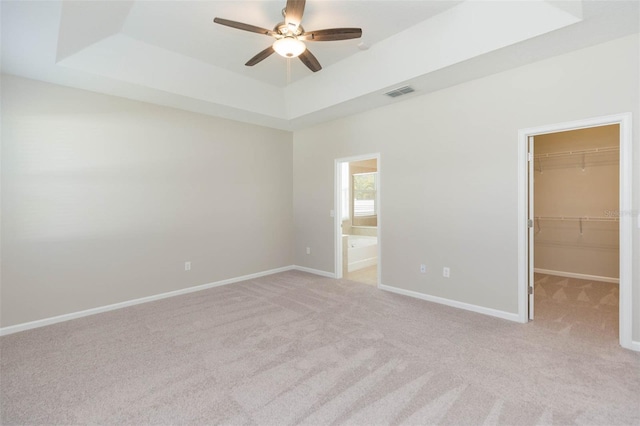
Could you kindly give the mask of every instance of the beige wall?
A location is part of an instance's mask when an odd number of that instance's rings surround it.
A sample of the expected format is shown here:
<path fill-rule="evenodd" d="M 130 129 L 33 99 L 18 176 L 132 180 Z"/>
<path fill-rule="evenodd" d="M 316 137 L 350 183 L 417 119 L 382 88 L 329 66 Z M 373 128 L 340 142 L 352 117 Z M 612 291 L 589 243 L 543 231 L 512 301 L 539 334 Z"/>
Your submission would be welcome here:
<path fill-rule="evenodd" d="M 619 208 L 619 151 L 544 157 L 544 154 L 581 151 L 607 147 L 619 148 L 619 124 L 536 136 L 534 146 L 536 156 L 534 176 L 534 195 L 535 217 L 543 217 L 537 221 L 535 229 L 535 268 L 567 273 L 585 274 L 598 277 L 619 278 L 619 222 L 583 221 L 581 234 L 580 222 L 575 220 L 558 221 L 557 217 L 570 217 L 615 218 Z"/>
<path fill-rule="evenodd" d="M 2 75 L 2 258 L 1 323 L 3 327 L 291 265 L 292 261 L 292 134 L 285 132 L 9 76 Z M 184 273 L 184 261 L 192 261 L 192 271 Z"/>
<path fill-rule="evenodd" d="M 297 264 L 325 271 L 334 271 L 334 243 L 333 222 L 329 214 L 334 198 L 333 159 L 380 152 L 381 211 L 380 226 L 382 284 L 512 313 L 517 313 L 518 275 L 517 245 L 518 241 L 518 130 L 538 126 L 624 112 L 633 112 L 633 164 L 640 164 L 638 141 L 639 88 L 638 83 L 638 34 L 528 65 L 380 108 L 299 131 L 294 133 L 294 186 L 295 260 Z M 635 251 L 633 272 L 634 340 L 640 340 L 640 257 L 639 230 L 635 226 L 633 238 Z M 633 171 L 633 204 L 637 212 L 640 197 L 640 167 Z M 451 278 L 442 278 L 442 266 L 451 267 Z M 419 274 L 420 263 L 427 264 L 427 274 Z M 315 248 L 310 256 L 303 254 L 306 245 Z"/>
<path fill-rule="evenodd" d="M 406 101 L 294 132 L 292 153 L 289 133 L 8 76 L 2 76 L 2 245 L 1 323 L 2 327 L 293 264 L 330 272 L 334 267 L 334 230 L 330 210 L 334 209 L 334 158 L 381 153 L 382 284 L 514 313 L 517 309 L 517 133 L 519 129 L 629 111 L 633 113 L 633 163 L 640 164 L 639 130 L 638 35 L 634 35 L 421 96 L 417 94 Z M 633 338 L 640 341 L 640 232 L 633 227 Z M 638 212 L 640 196 L 640 168 L 633 168 L 633 209 Z M 443 265 L 452 268 L 449 280 L 440 276 Z M 194 270 L 185 274 L 182 262 L 192 260 Z M 420 263 L 427 264 L 427 274 L 419 274 Z"/>

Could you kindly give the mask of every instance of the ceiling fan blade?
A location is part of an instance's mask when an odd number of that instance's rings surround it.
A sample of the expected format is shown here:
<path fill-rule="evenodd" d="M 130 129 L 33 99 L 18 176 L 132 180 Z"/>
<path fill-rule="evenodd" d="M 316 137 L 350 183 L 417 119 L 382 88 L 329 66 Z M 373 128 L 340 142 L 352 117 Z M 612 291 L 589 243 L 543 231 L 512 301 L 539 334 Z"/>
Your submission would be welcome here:
<path fill-rule="evenodd" d="M 285 23 L 288 25 L 293 25 L 296 29 L 301 23 L 305 6 L 305 0 L 287 0 L 285 11 Z"/>
<path fill-rule="evenodd" d="M 272 46 L 269 46 L 269 47 L 260 52 L 249 60 L 245 65 L 248 66 L 253 66 L 265 59 L 275 52 Z"/>
<path fill-rule="evenodd" d="M 359 28 L 334 28 L 332 29 L 328 29 L 305 32 L 298 38 L 310 41 L 331 41 L 353 39 L 362 37 L 362 30 Z"/>
<path fill-rule="evenodd" d="M 216 17 L 214 20 L 215 23 L 246 31 L 267 35 L 273 35 L 274 31 L 263 28 L 243 23 Z"/>
<path fill-rule="evenodd" d="M 299 58 L 311 71 L 316 72 L 322 69 L 321 65 L 320 64 L 314 55 L 307 49 L 304 52 L 298 56 Z"/>

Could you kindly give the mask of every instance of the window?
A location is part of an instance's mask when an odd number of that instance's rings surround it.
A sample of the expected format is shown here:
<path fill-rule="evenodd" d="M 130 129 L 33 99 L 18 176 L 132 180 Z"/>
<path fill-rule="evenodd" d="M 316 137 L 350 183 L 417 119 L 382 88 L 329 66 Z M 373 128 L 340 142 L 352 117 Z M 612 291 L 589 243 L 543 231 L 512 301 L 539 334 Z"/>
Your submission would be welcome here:
<path fill-rule="evenodd" d="M 377 188 L 377 172 L 373 172 L 369 173 L 353 174 L 353 184 L 354 192 L 353 196 L 354 202 L 354 217 L 376 216 L 377 214 L 376 198 Z"/>

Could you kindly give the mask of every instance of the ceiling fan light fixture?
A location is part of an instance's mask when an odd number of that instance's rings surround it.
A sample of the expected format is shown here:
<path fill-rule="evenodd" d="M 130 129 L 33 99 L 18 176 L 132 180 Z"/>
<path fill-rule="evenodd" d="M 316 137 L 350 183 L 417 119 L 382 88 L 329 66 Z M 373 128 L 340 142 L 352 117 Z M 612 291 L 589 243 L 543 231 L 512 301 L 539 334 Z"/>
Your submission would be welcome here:
<path fill-rule="evenodd" d="M 304 41 L 321 42 L 356 39 L 362 37 L 362 28 L 329 28 L 308 32 L 303 28 L 302 23 L 306 0 L 286 0 L 286 5 L 282 12 L 284 20 L 275 25 L 272 30 L 244 23 L 216 17 L 214 23 L 249 32 L 265 35 L 276 39 L 272 44 L 255 55 L 245 63 L 245 66 L 254 66 L 275 53 L 286 58 L 293 58 L 298 57 L 307 68 L 313 72 L 321 71 L 322 67 L 316 57 L 306 47 Z"/>
<path fill-rule="evenodd" d="M 275 41 L 273 44 L 273 49 L 280 55 L 286 58 L 293 58 L 298 56 L 303 53 L 306 49 L 305 44 L 301 41 L 294 37 L 285 37 Z"/>

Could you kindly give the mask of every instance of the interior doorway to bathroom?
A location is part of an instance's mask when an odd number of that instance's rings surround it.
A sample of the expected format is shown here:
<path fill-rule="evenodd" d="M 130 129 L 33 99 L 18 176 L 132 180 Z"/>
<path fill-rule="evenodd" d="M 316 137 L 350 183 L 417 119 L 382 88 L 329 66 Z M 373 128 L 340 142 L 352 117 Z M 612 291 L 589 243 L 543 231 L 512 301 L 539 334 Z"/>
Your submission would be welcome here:
<path fill-rule="evenodd" d="M 336 160 L 336 194 L 335 227 L 336 277 L 367 284 L 377 286 L 380 281 L 380 194 L 380 161 L 379 154 L 346 158 Z"/>

